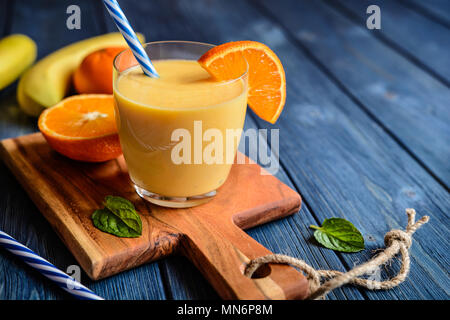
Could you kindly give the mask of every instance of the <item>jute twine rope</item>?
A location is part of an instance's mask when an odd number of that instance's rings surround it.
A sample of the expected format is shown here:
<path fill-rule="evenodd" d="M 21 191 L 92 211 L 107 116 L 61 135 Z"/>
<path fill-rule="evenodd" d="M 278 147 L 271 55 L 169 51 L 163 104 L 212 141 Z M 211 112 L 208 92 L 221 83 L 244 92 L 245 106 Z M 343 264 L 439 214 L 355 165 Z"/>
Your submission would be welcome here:
<path fill-rule="evenodd" d="M 385 234 L 384 241 L 386 246 L 385 250 L 381 252 L 367 262 L 347 272 L 343 272 L 332 270 L 316 270 L 304 261 L 286 255 L 278 254 L 268 255 L 251 260 L 247 265 L 243 273 L 249 277 L 261 266 L 269 263 L 288 264 L 298 268 L 305 273 L 309 282 L 310 290 L 309 299 L 322 299 L 332 290 L 346 284 L 352 284 L 372 290 L 383 290 L 390 289 L 397 286 L 405 280 L 410 270 L 410 262 L 409 249 L 412 243 L 412 236 L 416 230 L 429 221 L 429 217 L 425 216 L 416 222 L 415 217 L 416 213 L 414 209 L 405 209 L 408 216 L 408 223 L 405 231 L 401 230 L 392 230 Z M 371 280 L 363 278 L 360 276 L 371 274 L 377 270 L 380 266 L 385 264 L 396 256 L 400 252 L 401 256 L 401 267 L 397 275 L 388 280 L 382 281 Z M 322 284 L 321 284 L 321 278 L 330 279 Z"/>

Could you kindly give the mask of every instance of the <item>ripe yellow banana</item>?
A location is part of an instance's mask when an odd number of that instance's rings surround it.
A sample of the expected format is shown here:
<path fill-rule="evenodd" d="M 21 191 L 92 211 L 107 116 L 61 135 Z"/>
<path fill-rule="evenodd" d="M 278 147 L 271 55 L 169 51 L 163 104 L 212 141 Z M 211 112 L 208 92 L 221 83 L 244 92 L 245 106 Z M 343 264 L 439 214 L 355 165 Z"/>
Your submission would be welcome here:
<path fill-rule="evenodd" d="M 20 80 L 17 91 L 17 97 L 19 104 L 24 112 L 33 116 L 37 116 L 45 108 L 51 107 L 63 99 L 67 92 L 70 86 L 72 73 L 79 65 L 85 56 L 94 51 L 102 48 L 116 46 L 127 46 L 125 41 L 120 33 L 110 33 L 77 42 L 62 48 L 52 53 L 40 60 L 23 75 Z M 138 34 L 139 41 L 144 42 L 144 35 Z"/>
<path fill-rule="evenodd" d="M 32 64 L 36 58 L 37 47 L 34 41 L 26 35 L 18 34 L 13 34 L 0 40 L 0 90 L 1 90 L 16 80 L 24 70 Z"/>

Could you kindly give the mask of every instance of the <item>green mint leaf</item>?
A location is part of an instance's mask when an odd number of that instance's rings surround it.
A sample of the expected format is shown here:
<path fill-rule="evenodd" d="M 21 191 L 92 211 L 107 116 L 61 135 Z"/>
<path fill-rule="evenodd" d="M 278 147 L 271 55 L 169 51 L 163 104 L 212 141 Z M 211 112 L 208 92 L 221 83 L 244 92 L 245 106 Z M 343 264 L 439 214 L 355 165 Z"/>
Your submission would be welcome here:
<path fill-rule="evenodd" d="M 122 221 L 130 228 L 136 232 L 140 234 L 142 233 L 142 222 L 138 214 L 135 209 L 134 205 L 129 201 L 123 198 L 115 196 L 106 196 L 104 202 L 105 207 L 108 209 Z"/>
<path fill-rule="evenodd" d="M 130 228 L 121 220 L 109 210 L 106 208 L 95 210 L 91 217 L 93 221 L 94 226 L 103 231 L 120 237 L 139 237 L 141 233 L 139 233 L 134 230 Z"/>
<path fill-rule="evenodd" d="M 331 218 L 329 219 L 325 219 L 321 227 L 311 225 L 310 227 L 317 230 L 313 234 L 317 241 L 327 248 L 338 251 L 347 252 L 357 252 L 362 250 L 365 248 L 364 243 L 364 238 L 360 232 L 353 224 L 346 220 L 341 218 Z"/>

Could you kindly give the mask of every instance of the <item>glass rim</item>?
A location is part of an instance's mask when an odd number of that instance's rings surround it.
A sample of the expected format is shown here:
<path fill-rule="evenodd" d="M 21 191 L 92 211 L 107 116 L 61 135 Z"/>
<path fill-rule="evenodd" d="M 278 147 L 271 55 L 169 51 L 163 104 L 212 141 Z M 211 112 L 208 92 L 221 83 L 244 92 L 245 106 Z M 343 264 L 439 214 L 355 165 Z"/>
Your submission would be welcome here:
<path fill-rule="evenodd" d="M 143 44 L 144 50 L 148 45 L 165 44 L 186 44 L 193 45 L 206 46 L 212 48 L 218 46 L 216 45 L 202 42 L 182 40 L 164 40 L 158 41 L 148 42 Z M 248 74 L 249 70 L 249 66 L 247 61 L 244 56 L 244 60 L 246 64 L 246 70 L 242 74 L 235 78 L 227 80 L 217 82 L 217 85 L 226 85 L 240 80 Z M 137 66 L 138 64 L 126 69 L 120 72 L 116 66 L 116 62 L 120 55 L 127 51 L 131 51 L 132 50 L 128 47 L 121 51 L 114 57 L 113 62 L 113 67 L 118 74 L 121 74 L 132 68 Z M 172 60 L 171 58 L 166 60 Z M 172 59 L 175 60 L 177 59 Z"/>

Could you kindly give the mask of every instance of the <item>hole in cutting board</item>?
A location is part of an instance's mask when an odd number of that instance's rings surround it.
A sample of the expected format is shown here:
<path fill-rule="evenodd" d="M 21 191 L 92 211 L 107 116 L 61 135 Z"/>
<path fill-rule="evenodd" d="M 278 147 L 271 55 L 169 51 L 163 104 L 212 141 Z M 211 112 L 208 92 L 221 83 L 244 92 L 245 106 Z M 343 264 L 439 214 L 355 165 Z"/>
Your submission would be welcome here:
<path fill-rule="evenodd" d="M 266 264 L 265 264 L 261 266 L 252 274 L 251 278 L 254 279 L 260 279 L 266 277 L 270 275 L 271 271 L 270 265 Z"/>

